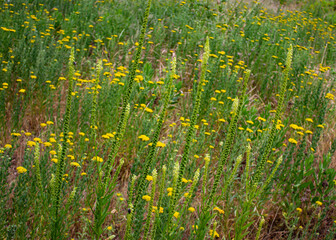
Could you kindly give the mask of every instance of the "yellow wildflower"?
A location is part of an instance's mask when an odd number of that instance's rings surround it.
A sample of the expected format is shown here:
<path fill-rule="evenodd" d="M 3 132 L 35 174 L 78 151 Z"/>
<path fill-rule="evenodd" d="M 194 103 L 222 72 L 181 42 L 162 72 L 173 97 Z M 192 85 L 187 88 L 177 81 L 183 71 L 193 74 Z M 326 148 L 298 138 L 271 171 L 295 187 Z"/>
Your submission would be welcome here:
<path fill-rule="evenodd" d="M 158 141 L 156 145 L 156 147 L 165 147 L 166 145 L 166 144 L 159 141 Z"/>
<path fill-rule="evenodd" d="M 190 208 L 189 206 L 188 211 L 193 212 L 195 212 L 195 208 L 191 207 Z"/>
<path fill-rule="evenodd" d="M 210 230 L 209 232 L 210 236 L 217 238 L 219 238 L 219 234 L 214 230 Z"/>
<path fill-rule="evenodd" d="M 23 173 L 27 172 L 27 169 L 21 166 L 20 166 L 16 168 L 18 173 L 20 174 Z"/>
<path fill-rule="evenodd" d="M 49 142 L 44 142 L 44 144 L 43 142 L 44 146 L 48 147 L 53 145 Z"/>
<path fill-rule="evenodd" d="M 153 177 L 149 175 L 147 175 L 146 178 L 147 181 L 153 181 Z"/>
<path fill-rule="evenodd" d="M 56 151 L 55 150 L 51 150 L 49 153 L 52 155 L 56 155 Z"/>
<path fill-rule="evenodd" d="M 71 162 L 70 165 L 73 166 L 77 167 L 81 167 L 79 163 L 75 162 Z"/>
<path fill-rule="evenodd" d="M 97 156 L 98 157 L 94 157 L 93 156 L 92 161 L 103 162 L 103 159 L 102 158 Z"/>
<path fill-rule="evenodd" d="M 141 198 L 148 202 L 151 200 L 151 197 L 147 195 L 145 195 Z"/>
<path fill-rule="evenodd" d="M 222 214 L 224 214 L 224 211 L 221 209 L 217 207 L 216 206 L 213 210 L 217 211 Z"/>
<path fill-rule="evenodd" d="M 36 142 L 32 141 L 28 141 L 27 144 L 29 147 L 35 146 L 36 144 Z"/>
<path fill-rule="evenodd" d="M 150 138 L 145 135 L 139 135 L 141 136 L 137 137 L 143 141 L 148 141 Z"/>

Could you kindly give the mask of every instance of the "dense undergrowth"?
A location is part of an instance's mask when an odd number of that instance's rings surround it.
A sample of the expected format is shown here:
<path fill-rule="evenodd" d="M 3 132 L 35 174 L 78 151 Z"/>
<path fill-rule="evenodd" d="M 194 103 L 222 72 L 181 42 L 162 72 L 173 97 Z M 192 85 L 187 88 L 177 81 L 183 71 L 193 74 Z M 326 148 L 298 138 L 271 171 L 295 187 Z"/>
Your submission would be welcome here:
<path fill-rule="evenodd" d="M 334 154 L 336 149 L 335 132 L 335 89 L 336 25 L 308 11 L 278 9 L 276 13 L 263 8 L 259 2 L 183 1 L 88 1 L 20 1 L 1 2 L 0 67 L 0 127 L 1 131 L 0 192 L 0 238 L 5 239 L 253 239 L 335 239 L 336 227 Z"/>

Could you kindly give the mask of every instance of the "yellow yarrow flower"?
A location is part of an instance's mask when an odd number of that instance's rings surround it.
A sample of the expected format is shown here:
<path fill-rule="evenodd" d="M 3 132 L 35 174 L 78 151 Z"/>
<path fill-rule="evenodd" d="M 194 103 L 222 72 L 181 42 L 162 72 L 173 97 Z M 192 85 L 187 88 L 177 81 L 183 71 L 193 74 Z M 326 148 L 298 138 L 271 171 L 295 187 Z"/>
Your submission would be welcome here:
<path fill-rule="evenodd" d="M 32 141 L 28 141 L 27 144 L 30 148 L 31 147 L 36 146 L 36 142 Z"/>
<path fill-rule="evenodd" d="M 20 166 L 16 168 L 18 173 L 20 174 L 23 173 L 27 172 L 27 169 L 21 166 Z"/>
<path fill-rule="evenodd" d="M 217 238 L 219 238 L 219 234 L 215 231 L 214 230 L 210 230 L 209 232 L 210 236 Z"/>
<path fill-rule="evenodd" d="M 291 138 L 290 137 L 288 141 L 291 143 L 296 144 L 297 144 L 297 141 L 295 139 Z"/>
<path fill-rule="evenodd" d="M 137 137 L 143 141 L 149 141 L 150 138 L 145 135 L 139 135 L 141 136 Z"/>
<path fill-rule="evenodd" d="M 308 118 L 304 119 L 308 122 L 314 123 L 312 122 L 314 121 L 310 118 Z"/>
<path fill-rule="evenodd" d="M 147 195 L 145 195 L 141 198 L 148 202 L 151 200 L 151 197 Z"/>
<path fill-rule="evenodd" d="M 146 112 L 152 113 L 153 111 L 153 110 L 147 107 L 145 109 Z"/>
<path fill-rule="evenodd" d="M 56 151 L 55 150 L 51 150 L 49 153 L 52 155 L 56 155 Z"/>
<path fill-rule="evenodd" d="M 94 157 L 93 156 L 92 161 L 103 162 L 103 159 L 102 158 L 97 156 L 98 157 Z"/>
<path fill-rule="evenodd" d="M 73 166 L 77 167 L 81 167 L 79 163 L 75 162 L 71 162 L 70 165 Z"/>
<path fill-rule="evenodd" d="M 213 210 L 217 211 L 222 214 L 224 214 L 224 211 L 221 209 L 217 207 L 216 206 Z"/>
<path fill-rule="evenodd" d="M 43 142 L 44 146 L 48 147 L 53 145 L 49 142 L 44 142 L 44 144 Z"/>
<path fill-rule="evenodd" d="M 153 177 L 149 175 L 147 175 L 146 178 L 147 181 L 153 181 Z"/>
<path fill-rule="evenodd" d="M 41 138 L 35 137 L 33 140 L 36 142 L 42 143 L 42 142 Z"/>
<path fill-rule="evenodd" d="M 330 93 L 327 93 L 325 97 L 327 99 L 333 100 L 334 99 L 334 95 Z"/>
<path fill-rule="evenodd" d="M 189 206 L 188 211 L 193 212 L 195 212 L 195 208 L 191 207 L 190 208 Z"/>
<path fill-rule="evenodd" d="M 159 141 L 158 141 L 156 145 L 156 147 L 165 147 L 166 145 L 166 144 Z"/>

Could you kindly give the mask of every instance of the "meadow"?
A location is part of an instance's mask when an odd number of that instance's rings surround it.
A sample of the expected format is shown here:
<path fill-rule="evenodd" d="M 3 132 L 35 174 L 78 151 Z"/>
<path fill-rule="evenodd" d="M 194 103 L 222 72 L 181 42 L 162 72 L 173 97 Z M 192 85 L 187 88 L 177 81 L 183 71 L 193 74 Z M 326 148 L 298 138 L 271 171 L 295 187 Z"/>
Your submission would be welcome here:
<path fill-rule="evenodd" d="M 260 1 L 155 0 L 60 0 L 1 1 L 0 10 L 0 239 L 168 239 L 336 239 L 336 168 L 335 95 L 336 23 L 331 5 L 325 1 L 297 5 L 295 9 L 286 5 L 269 8 Z"/>

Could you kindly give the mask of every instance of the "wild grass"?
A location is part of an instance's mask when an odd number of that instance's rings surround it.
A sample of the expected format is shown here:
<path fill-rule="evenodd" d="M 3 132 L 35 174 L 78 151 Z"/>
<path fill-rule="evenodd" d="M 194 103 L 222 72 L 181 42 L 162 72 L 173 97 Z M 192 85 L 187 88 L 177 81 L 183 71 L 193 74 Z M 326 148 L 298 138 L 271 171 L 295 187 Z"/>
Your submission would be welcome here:
<path fill-rule="evenodd" d="M 336 223 L 335 214 L 335 120 L 335 61 L 336 53 L 335 28 L 330 7 L 326 11 L 325 2 L 300 4 L 301 9 L 287 10 L 288 6 L 279 5 L 276 11 L 264 8 L 260 2 L 228 1 L 149 1 L 91 1 L 18 1 L 1 2 L 0 67 L 0 158 L 0 238 L 5 239 L 285 239 L 334 239 Z"/>

